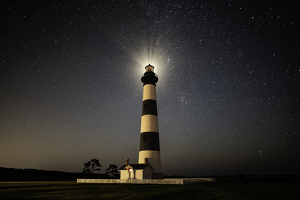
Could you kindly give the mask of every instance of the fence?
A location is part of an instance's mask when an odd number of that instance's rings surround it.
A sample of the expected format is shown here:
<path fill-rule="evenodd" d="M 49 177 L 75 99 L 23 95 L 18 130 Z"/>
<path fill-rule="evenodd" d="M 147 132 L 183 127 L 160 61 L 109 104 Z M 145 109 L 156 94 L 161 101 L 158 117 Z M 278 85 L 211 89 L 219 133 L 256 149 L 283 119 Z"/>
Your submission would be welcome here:
<path fill-rule="evenodd" d="M 168 178 L 164 179 L 77 179 L 77 183 L 118 183 L 137 184 L 186 184 L 197 183 L 210 182 L 214 182 L 217 180 L 214 178 L 181 178 L 175 179 L 171 178 Z"/>

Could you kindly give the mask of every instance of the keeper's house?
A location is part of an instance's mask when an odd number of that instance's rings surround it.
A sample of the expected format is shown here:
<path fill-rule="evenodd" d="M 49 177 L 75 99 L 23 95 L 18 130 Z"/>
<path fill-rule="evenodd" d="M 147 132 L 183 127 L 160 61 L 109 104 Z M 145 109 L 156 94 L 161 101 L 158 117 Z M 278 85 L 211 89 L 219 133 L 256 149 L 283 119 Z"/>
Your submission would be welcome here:
<path fill-rule="evenodd" d="M 141 180 L 146 179 L 152 179 L 152 173 L 154 170 L 152 166 L 148 163 L 148 158 L 145 158 L 145 163 L 143 164 L 129 164 L 129 159 L 126 159 L 126 163 L 117 170 L 120 171 L 120 179 L 137 179 Z"/>

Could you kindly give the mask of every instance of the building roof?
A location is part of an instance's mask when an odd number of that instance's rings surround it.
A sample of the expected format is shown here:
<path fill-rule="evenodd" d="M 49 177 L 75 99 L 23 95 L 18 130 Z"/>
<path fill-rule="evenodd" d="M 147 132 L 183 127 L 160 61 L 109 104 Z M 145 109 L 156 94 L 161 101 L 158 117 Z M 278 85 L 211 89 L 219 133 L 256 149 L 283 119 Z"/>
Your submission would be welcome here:
<path fill-rule="evenodd" d="M 125 164 L 118 169 L 119 170 L 126 170 L 126 167 L 129 166 L 134 170 L 140 169 L 144 169 L 148 166 L 153 170 L 154 170 L 152 166 L 148 163 L 149 164 L 129 164 L 127 165 Z"/>

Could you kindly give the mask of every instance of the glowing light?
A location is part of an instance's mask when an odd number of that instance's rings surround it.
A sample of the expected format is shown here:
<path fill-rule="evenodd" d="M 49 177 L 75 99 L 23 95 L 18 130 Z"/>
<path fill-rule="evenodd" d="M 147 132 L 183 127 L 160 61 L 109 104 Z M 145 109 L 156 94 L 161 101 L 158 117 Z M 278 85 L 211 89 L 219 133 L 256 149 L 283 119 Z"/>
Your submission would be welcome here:
<path fill-rule="evenodd" d="M 136 48 L 126 51 L 129 55 L 137 64 L 134 66 L 135 70 L 134 70 L 137 74 L 141 74 L 142 75 L 145 71 L 145 66 L 150 65 L 154 66 L 154 71 L 158 76 L 162 78 L 163 75 L 167 68 L 167 66 L 170 60 L 166 55 L 164 49 L 160 47 L 158 47 L 152 51 L 150 47 L 150 55 L 148 54 L 148 50 L 146 46 L 141 45 L 140 47 L 136 46 Z"/>

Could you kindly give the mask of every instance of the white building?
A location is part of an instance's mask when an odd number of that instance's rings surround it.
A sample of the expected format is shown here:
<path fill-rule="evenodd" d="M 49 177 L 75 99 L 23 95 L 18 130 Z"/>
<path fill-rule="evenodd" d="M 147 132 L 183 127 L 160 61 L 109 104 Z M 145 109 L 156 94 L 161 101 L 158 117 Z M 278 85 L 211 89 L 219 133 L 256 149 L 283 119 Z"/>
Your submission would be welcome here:
<path fill-rule="evenodd" d="M 154 170 L 152 166 L 148 163 L 148 158 L 145 158 L 145 163 L 143 164 L 129 164 L 129 159 L 126 159 L 126 163 L 117 170 L 120 171 L 120 179 L 137 179 L 141 180 L 146 179 L 152 179 L 152 173 Z"/>

